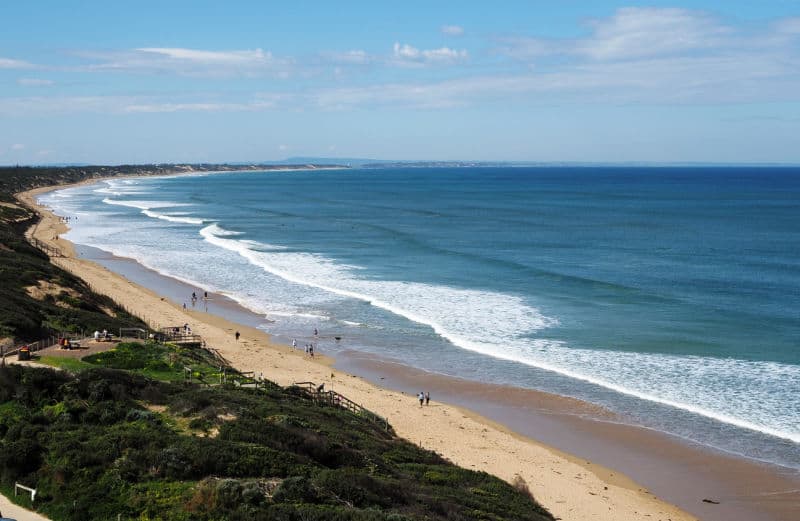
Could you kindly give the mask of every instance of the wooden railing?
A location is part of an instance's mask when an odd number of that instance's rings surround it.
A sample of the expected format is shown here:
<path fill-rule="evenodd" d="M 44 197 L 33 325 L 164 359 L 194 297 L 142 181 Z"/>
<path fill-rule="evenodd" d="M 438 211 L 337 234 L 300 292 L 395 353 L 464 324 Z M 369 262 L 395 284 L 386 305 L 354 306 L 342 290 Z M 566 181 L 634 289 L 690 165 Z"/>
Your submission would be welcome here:
<path fill-rule="evenodd" d="M 303 390 L 307 396 L 311 398 L 316 404 L 323 406 L 327 406 L 340 408 L 371 421 L 383 425 L 388 431 L 389 425 L 387 419 L 372 412 L 341 394 L 336 391 L 324 391 L 324 384 L 318 386 L 313 382 L 296 382 L 293 385 Z"/>
<path fill-rule="evenodd" d="M 182 326 L 175 326 L 173 327 L 162 327 L 157 335 L 157 339 L 174 343 L 179 343 L 202 344 L 202 336 L 188 333 L 186 329 Z"/>
<path fill-rule="evenodd" d="M 66 337 L 72 342 L 79 342 L 78 338 L 83 338 L 84 335 L 72 334 L 54 334 L 34 342 L 17 344 L 11 347 L 0 347 L 0 357 L 3 357 L 18 354 L 20 349 L 27 346 L 32 354 L 33 353 L 58 344 L 59 340 Z"/>
<path fill-rule="evenodd" d="M 32 236 L 27 239 L 33 246 L 47 254 L 50 257 L 64 257 L 64 255 L 60 249 L 50 245 Z"/>

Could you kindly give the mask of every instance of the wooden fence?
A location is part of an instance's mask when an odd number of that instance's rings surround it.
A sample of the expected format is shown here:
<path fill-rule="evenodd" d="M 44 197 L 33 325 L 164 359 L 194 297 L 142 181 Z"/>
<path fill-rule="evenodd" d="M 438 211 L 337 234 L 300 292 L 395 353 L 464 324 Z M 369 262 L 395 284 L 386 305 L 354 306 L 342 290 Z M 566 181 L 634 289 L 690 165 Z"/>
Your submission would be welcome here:
<path fill-rule="evenodd" d="M 42 251 L 50 257 L 64 257 L 64 255 L 60 249 L 52 246 L 32 236 L 27 238 L 31 245 Z"/>
<path fill-rule="evenodd" d="M 314 382 L 296 382 L 293 385 L 303 390 L 307 396 L 313 400 L 318 405 L 335 407 L 343 409 L 353 414 L 367 419 L 370 421 L 383 425 L 385 429 L 389 430 L 389 424 L 387 419 L 372 412 L 337 392 L 324 390 L 324 385 L 317 386 Z"/>

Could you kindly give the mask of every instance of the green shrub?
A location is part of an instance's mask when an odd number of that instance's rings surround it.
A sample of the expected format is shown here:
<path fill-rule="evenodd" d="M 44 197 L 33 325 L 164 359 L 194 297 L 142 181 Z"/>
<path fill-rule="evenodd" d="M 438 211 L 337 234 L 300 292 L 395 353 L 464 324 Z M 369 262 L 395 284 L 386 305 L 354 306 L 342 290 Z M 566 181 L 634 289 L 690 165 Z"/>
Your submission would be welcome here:
<path fill-rule="evenodd" d="M 541 507 L 509 485 L 489 475 L 454 467 L 438 456 L 393 436 L 382 428 L 343 411 L 318 406 L 301 397 L 272 388 L 267 392 L 234 388 L 201 388 L 193 384 L 157 382 L 130 372 L 98 367 L 75 374 L 14 366 L 0 369 L 0 486 L 11 486 L 15 480 L 36 484 L 39 508 L 54 520 L 113 519 L 119 514 L 128 519 L 224 520 L 326 520 L 371 521 L 423 519 L 440 520 L 507 519 L 541 521 L 552 519 Z M 193 428 L 222 424 L 217 438 L 192 436 L 176 429 L 169 415 L 187 415 Z M 154 413 L 146 408 L 156 402 L 167 407 L 165 413 Z M 235 419 L 224 421 L 217 419 L 220 414 L 232 413 Z M 271 493 L 267 497 L 268 483 L 281 482 Z"/>
<path fill-rule="evenodd" d="M 273 495 L 273 501 L 280 503 L 316 503 L 319 499 L 316 488 L 309 478 L 297 476 L 299 477 L 291 477 L 283 480 Z"/>

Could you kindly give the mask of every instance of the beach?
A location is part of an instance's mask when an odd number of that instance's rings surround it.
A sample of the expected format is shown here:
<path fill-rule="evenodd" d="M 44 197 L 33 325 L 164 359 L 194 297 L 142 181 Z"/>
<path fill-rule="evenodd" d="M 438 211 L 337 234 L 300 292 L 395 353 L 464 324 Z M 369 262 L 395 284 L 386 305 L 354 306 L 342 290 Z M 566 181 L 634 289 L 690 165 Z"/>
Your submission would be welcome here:
<path fill-rule="evenodd" d="M 53 188 L 44 188 L 20 194 L 19 198 L 39 211 L 44 219 L 32 231 L 35 237 L 58 248 L 66 256 L 53 258 L 53 262 L 84 279 L 95 291 L 106 294 L 154 327 L 188 325 L 241 371 L 253 371 L 282 385 L 309 380 L 333 389 L 388 419 L 399 435 L 439 453 L 462 467 L 488 472 L 510 482 L 517 474 L 525 480 L 534 496 L 558 518 L 566 520 L 593 519 L 791 519 L 798 504 L 797 475 L 776 473 L 775 468 L 703 450 L 659 433 L 615 423 L 612 415 L 602 422 L 603 411 L 584 414 L 587 403 L 539 392 L 477 383 L 414 370 L 391 360 L 357 355 L 328 358 L 321 353 L 312 360 L 301 351 L 272 341 L 265 332 L 247 323 L 247 312 L 232 302 L 215 302 L 213 310 L 186 309 L 167 291 L 147 289 L 173 285 L 172 294 L 192 291 L 181 283 L 140 269 L 136 272 L 150 282 L 143 284 L 78 255 L 73 245 L 57 236 L 67 230 L 58 217 L 36 204 L 36 196 Z M 415 396 L 418 389 L 431 390 L 433 400 L 429 406 L 420 407 Z M 627 474 L 636 474 L 636 482 L 619 471 L 621 466 Z M 242 332 L 239 340 L 234 339 L 234 331 Z M 568 448 L 575 456 L 554 447 Z M 702 502 L 708 498 L 721 504 Z"/>

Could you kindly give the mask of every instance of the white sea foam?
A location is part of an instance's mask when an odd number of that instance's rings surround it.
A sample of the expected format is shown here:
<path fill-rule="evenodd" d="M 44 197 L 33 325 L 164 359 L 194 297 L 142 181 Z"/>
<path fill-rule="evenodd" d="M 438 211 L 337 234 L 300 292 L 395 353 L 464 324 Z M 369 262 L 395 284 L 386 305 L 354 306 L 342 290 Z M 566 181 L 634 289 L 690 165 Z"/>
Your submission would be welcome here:
<path fill-rule="evenodd" d="M 203 229 L 207 232 L 204 232 L 218 237 L 242 235 L 244 233 L 240 232 L 226 230 L 220 227 L 216 224 L 212 224 Z M 201 234 L 203 233 L 201 230 Z"/>
<path fill-rule="evenodd" d="M 492 292 L 400 281 L 361 280 L 354 269 L 319 255 L 286 251 L 269 245 L 227 238 L 231 234 L 215 224 L 199 230 L 201 235 L 208 243 L 236 253 L 267 272 L 293 283 L 316 288 L 343 297 L 361 300 L 399 316 L 430 327 L 439 335 L 462 349 L 555 372 L 627 395 L 689 411 L 732 425 L 800 443 L 800 408 L 796 405 L 791 410 L 791 396 L 800 396 L 800 367 L 772 362 L 755 362 L 743 360 L 571 348 L 558 341 L 530 338 L 531 334 L 558 323 L 555 319 L 545 316 L 518 297 Z"/>
<path fill-rule="evenodd" d="M 149 217 L 177 223 L 192 224 L 199 225 L 203 224 L 206 220 L 200 218 L 188 217 L 172 214 L 168 214 L 156 212 L 148 209 L 142 211 L 143 214 Z"/>
<path fill-rule="evenodd" d="M 271 311 L 269 314 L 273 316 L 283 317 L 298 318 L 305 318 L 322 321 L 326 321 L 330 320 L 330 317 L 323 315 L 316 314 L 310 313 L 297 312 L 293 312 Z"/>
<path fill-rule="evenodd" d="M 148 210 L 156 208 L 182 207 L 191 206 L 191 204 L 185 203 L 179 203 L 167 201 L 150 201 L 130 200 L 126 201 L 120 200 L 116 200 L 108 198 L 105 198 L 101 201 L 106 204 L 122 206 L 140 209 L 141 210 Z"/>
<path fill-rule="evenodd" d="M 190 204 L 160 201 L 139 201 L 135 200 L 123 201 L 106 198 L 102 201 L 107 204 L 141 209 L 141 213 L 151 218 L 177 223 L 200 225 L 204 224 L 207 220 L 196 217 L 189 217 L 187 213 L 183 212 L 167 213 L 154 211 L 152 209 L 191 206 Z"/>
<path fill-rule="evenodd" d="M 117 190 L 115 190 L 109 187 L 105 187 L 107 188 L 101 188 L 93 190 L 93 191 L 97 193 L 108 194 L 116 196 L 121 196 L 123 193 Z"/>

